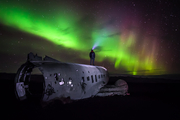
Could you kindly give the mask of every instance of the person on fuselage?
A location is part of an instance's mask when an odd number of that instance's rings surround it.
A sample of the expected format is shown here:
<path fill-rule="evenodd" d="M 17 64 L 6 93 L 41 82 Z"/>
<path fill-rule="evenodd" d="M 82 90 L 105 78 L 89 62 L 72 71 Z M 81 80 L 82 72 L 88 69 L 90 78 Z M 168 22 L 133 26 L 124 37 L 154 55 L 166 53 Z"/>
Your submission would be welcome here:
<path fill-rule="evenodd" d="M 90 53 L 89 52 L 90 61 L 90 65 L 94 64 L 92 65 L 94 65 L 95 55 L 95 53 L 92 49 Z"/>

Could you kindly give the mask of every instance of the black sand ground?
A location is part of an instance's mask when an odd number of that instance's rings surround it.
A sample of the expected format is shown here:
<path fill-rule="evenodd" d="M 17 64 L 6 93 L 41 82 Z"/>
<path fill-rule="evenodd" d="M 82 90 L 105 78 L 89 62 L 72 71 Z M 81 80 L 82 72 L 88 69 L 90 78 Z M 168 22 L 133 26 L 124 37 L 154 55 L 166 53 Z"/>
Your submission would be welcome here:
<path fill-rule="evenodd" d="M 6 117 L 4 119 L 33 120 L 50 120 L 57 119 L 55 120 L 66 119 L 72 119 L 92 120 L 96 119 L 101 120 L 105 119 L 108 120 L 118 119 L 121 120 L 180 120 L 180 82 L 167 79 L 156 79 L 144 78 L 122 77 L 111 77 L 110 79 L 111 83 L 117 79 L 122 78 L 127 81 L 129 86 L 129 90 L 130 96 L 121 96 L 101 97 L 97 97 L 76 101 L 71 102 L 73 103 L 63 105 L 59 100 L 55 101 L 48 106 L 43 109 L 37 102 L 29 101 L 20 102 L 20 103 L 16 100 L 14 95 L 13 80 L 14 75 L 9 74 L 7 78 L 1 75 L 1 109 L 2 110 L 1 115 Z"/>

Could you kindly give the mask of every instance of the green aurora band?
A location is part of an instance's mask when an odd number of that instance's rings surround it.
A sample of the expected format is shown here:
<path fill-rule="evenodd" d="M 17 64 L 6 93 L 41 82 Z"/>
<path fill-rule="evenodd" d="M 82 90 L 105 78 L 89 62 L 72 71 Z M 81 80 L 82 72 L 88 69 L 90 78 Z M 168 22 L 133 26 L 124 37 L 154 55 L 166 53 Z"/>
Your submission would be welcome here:
<path fill-rule="evenodd" d="M 131 74 L 138 75 L 138 71 L 144 70 L 148 72 L 143 75 L 150 74 L 160 74 L 154 69 L 160 68 L 165 71 L 164 66 L 157 64 L 153 57 L 155 52 L 155 48 L 149 51 L 144 48 L 138 48 L 138 55 L 133 52 L 137 50 L 136 45 L 138 32 L 132 31 L 127 32 L 123 32 L 120 34 L 116 34 L 118 30 L 111 29 L 107 27 L 103 29 L 97 29 L 97 25 L 89 23 L 92 26 L 87 26 L 80 29 L 77 24 L 81 17 L 76 15 L 75 11 L 70 11 L 64 14 L 64 8 L 59 9 L 55 9 L 50 12 L 46 10 L 32 11 L 30 5 L 24 5 L 25 7 L 19 4 L 14 4 L 16 5 L 10 4 L 5 3 L 0 5 L 0 18 L 1 24 L 3 24 L 19 30 L 25 32 L 35 35 L 39 36 L 57 45 L 59 45 L 81 52 L 86 51 L 89 46 L 93 47 L 93 45 L 102 46 L 103 50 L 98 53 L 98 59 L 95 61 L 102 62 L 103 60 L 107 60 L 114 64 L 115 69 L 123 68 L 128 71 L 131 71 Z M 79 56 L 83 59 L 89 60 L 89 55 L 85 56 Z M 83 40 L 82 34 L 85 36 L 89 36 L 88 40 Z M 92 29 L 86 32 L 86 27 L 91 27 Z"/>

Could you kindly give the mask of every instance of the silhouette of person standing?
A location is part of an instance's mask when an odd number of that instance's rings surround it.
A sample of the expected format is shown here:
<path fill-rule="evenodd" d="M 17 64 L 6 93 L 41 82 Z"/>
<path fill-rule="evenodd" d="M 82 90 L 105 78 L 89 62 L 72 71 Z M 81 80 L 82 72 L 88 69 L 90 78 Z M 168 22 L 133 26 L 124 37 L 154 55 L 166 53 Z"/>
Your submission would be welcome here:
<path fill-rule="evenodd" d="M 94 64 L 95 54 L 93 50 L 91 50 L 90 54 L 89 52 L 90 62 L 90 66 L 93 62 L 93 66 Z"/>

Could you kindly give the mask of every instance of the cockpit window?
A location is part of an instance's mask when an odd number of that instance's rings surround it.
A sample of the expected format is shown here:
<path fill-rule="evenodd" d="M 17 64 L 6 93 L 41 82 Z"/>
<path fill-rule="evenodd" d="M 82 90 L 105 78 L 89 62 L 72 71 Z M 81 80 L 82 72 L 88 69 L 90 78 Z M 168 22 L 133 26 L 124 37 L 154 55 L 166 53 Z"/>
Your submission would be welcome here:
<path fill-rule="evenodd" d="M 97 83 L 97 76 L 95 74 L 95 80 Z"/>
<path fill-rule="evenodd" d="M 98 75 L 99 80 L 100 79 L 100 75 Z"/>
<path fill-rule="evenodd" d="M 85 82 L 84 77 L 82 77 L 82 82 Z"/>
<path fill-rule="evenodd" d="M 93 76 L 94 75 L 91 75 L 92 83 L 94 83 Z"/>
<path fill-rule="evenodd" d="M 88 75 L 87 80 L 88 82 L 90 79 Z"/>

